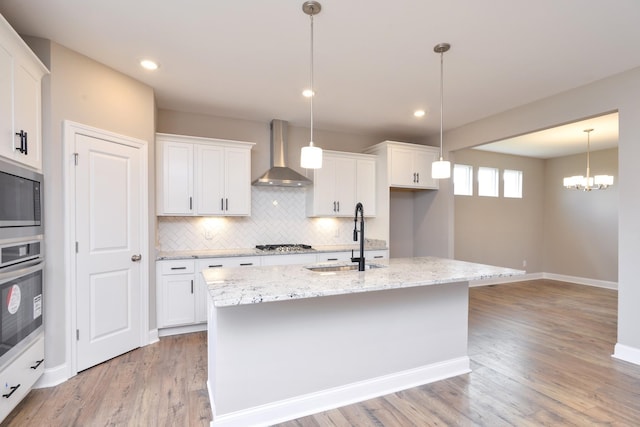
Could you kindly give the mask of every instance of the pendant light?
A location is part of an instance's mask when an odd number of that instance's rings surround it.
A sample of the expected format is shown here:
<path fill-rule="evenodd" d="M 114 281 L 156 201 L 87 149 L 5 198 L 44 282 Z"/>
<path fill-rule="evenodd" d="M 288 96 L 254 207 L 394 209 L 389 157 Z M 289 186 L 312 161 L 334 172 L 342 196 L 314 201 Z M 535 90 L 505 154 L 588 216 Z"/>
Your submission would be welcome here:
<path fill-rule="evenodd" d="M 450 178 L 451 174 L 451 170 L 450 161 L 443 161 L 443 56 L 450 48 L 450 44 L 446 43 L 439 43 L 434 48 L 434 52 L 439 53 L 440 55 L 440 155 L 439 160 L 432 163 L 432 178 L 439 179 Z"/>
<path fill-rule="evenodd" d="M 313 100 L 315 95 L 314 88 L 314 75 L 313 71 L 314 67 L 314 58 L 313 17 L 321 11 L 321 5 L 316 1 L 307 1 L 301 6 L 305 14 L 309 15 L 310 19 L 310 77 L 310 140 L 309 145 L 302 148 L 300 164 L 302 168 L 311 169 L 318 169 L 322 167 L 322 149 L 314 145 L 313 138 Z"/>
<path fill-rule="evenodd" d="M 568 189 L 574 189 L 586 191 L 605 189 L 612 185 L 613 185 L 614 177 L 610 175 L 597 175 L 594 177 L 590 177 L 590 134 L 594 129 L 584 129 L 587 134 L 587 157 L 586 176 L 575 176 L 565 177 L 563 180 L 563 185 Z"/>

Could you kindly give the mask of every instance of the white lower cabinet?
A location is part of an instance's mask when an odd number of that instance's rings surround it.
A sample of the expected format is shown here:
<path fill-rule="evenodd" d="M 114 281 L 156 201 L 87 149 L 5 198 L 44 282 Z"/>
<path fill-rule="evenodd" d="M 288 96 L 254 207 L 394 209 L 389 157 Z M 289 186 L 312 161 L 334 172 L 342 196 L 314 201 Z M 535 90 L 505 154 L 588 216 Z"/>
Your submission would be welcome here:
<path fill-rule="evenodd" d="M 206 326 L 207 316 L 207 295 L 208 289 L 201 272 L 208 268 L 289 265 L 302 264 L 313 264 L 317 262 L 344 261 L 349 261 L 351 257 L 351 251 L 254 256 L 244 256 L 175 260 L 160 260 L 156 261 L 157 299 L 157 324 L 161 336 L 201 330 Z M 388 250 L 377 250 L 373 251 L 365 251 L 365 258 L 369 260 L 388 258 Z"/>
<path fill-rule="evenodd" d="M 200 259 L 196 261 L 196 290 L 195 313 L 195 323 L 207 322 L 207 294 L 208 288 L 201 273 L 204 269 L 211 268 L 234 267 L 240 267 L 261 266 L 261 257 L 257 256 L 240 257 L 210 258 Z"/>
<path fill-rule="evenodd" d="M 365 250 L 365 259 L 371 261 L 373 261 L 381 259 L 388 259 L 389 257 L 389 251 L 387 250 Z"/>
<path fill-rule="evenodd" d="M 195 294 L 195 260 L 173 260 L 171 261 L 161 261 L 157 262 L 157 277 L 159 285 L 157 295 L 158 328 L 161 328 L 195 323 L 195 303 L 196 299 Z"/>
<path fill-rule="evenodd" d="M 20 402 L 28 393 L 36 382 L 44 372 L 44 337 L 40 336 L 21 354 L 0 372 L 0 386 L 2 397 L 0 400 L 0 421 L 2 421 Z"/>
<path fill-rule="evenodd" d="M 317 262 L 335 262 L 350 261 L 351 257 L 351 252 L 346 252 L 342 251 L 340 252 L 323 252 L 317 254 Z M 358 256 L 354 250 L 354 256 Z"/>

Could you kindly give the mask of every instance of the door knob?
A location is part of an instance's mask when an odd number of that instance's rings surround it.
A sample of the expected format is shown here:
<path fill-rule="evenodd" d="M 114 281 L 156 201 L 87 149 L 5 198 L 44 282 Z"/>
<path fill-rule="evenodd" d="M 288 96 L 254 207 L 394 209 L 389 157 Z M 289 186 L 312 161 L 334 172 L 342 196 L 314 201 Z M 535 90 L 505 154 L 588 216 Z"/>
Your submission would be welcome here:
<path fill-rule="evenodd" d="M 132 255 L 131 257 L 131 261 L 136 262 L 140 261 L 142 257 L 139 253 L 138 255 Z"/>

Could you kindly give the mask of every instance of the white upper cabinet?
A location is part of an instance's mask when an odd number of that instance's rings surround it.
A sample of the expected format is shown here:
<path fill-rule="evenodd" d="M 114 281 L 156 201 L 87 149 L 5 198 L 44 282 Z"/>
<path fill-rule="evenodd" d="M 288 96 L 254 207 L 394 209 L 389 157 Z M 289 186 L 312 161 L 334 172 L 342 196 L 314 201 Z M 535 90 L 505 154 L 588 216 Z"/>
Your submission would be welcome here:
<path fill-rule="evenodd" d="M 367 149 L 366 153 L 374 153 L 379 155 L 383 159 L 388 171 L 388 187 L 415 189 L 439 189 L 438 179 L 432 179 L 431 172 L 432 163 L 439 159 L 439 149 L 436 147 L 391 141 L 386 141 Z"/>
<path fill-rule="evenodd" d="M 0 14 L 0 155 L 38 170 L 42 169 L 41 112 L 41 83 L 42 77 L 49 72 L 45 67 Z"/>
<path fill-rule="evenodd" d="M 253 143 L 165 134 L 156 134 L 157 176 L 157 214 L 179 216 L 249 216 L 251 209 L 251 151 Z"/>
<path fill-rule="evenodd" d="M 313 185 L 307 192 L 307 216 L 314 217 L 353 217 L 356 203 L 362 202 L 367 216 L 375 216 L 375 156 L 324 150 L 323 155 L 323 165 L 321 169 L 314 170 Z"/>

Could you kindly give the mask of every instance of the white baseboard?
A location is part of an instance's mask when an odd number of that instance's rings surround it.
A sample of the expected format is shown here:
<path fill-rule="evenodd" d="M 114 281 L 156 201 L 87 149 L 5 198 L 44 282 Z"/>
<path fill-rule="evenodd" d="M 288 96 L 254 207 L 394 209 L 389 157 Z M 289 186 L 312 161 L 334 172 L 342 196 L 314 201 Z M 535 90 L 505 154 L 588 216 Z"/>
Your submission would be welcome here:
<path fill-rule="evenodd" d="M 518 276 L 504 277 L 492 279 L 479 280 L 470 282 L 470 287 L 485 286 L 518 282 L 532 280 L 546 279 L 566 282 L 615 290 L 618 290 L 618 283 L 616 282 L 607 281 L 585 278 L 574 276 L 563 275 L 552 273 L 540 272 L 542 273 L 528 273 L 524 275 Z"/>
<path fill-rule="evenodd" d="M 250 425 L 255 427 L 268 426 L 320 412 L 351 404 L 425 384 L 471 372 L 469 359 L 467 356 L 454 359 L 368 380 L 350 384 L 246 409 L 226 414 L 215 416 L 211 423 L 211 427 L 242 427 Z M 211 407 L 215 407 L 210 387 L 209 388 Z"/>
<path fill-rule="evenodd" d="M 34 388 L 46 388 L 55 386 L 61 384 L 69 379 L 69 368 L 66 363 L 52 368 L 45 368 L 43 375 L 39 379 L 34 386 Z"/>
<path fill-rule="evenodd" d="M 173 327 L 158 329 L 158 336 L 161 337 L 174 335 L 181 334 L 196 332 L 205 331 L 207 330 L 207 323 L 200 323 L 200 324 L 181 326 Z"/>
<path fill-rule="evenodd" d="M 151 330 L 148 332 L 147 345 L 155 343 L 159 341 L 159 335 L 157 327 L 156 329 Z"/>
<path fill-rule="evenodd" d="M 573 276 L 563 275 L 551 273 L 543 273 L 543 278 L 552 280 L 556 280 L 584 285 L 617 290 L 618 288 L 618 283 L 614 282 L 592 279 Z"/>
<path fill-rule="evenodd" d="M 613 357 L 617 359 L 632 363 L 640 366 L 640 349 L 639 349 L 618 343 L 615 345 Z"/>

